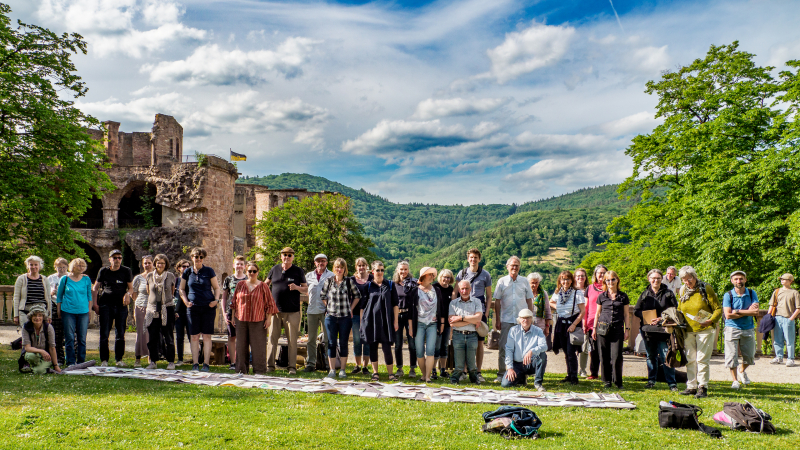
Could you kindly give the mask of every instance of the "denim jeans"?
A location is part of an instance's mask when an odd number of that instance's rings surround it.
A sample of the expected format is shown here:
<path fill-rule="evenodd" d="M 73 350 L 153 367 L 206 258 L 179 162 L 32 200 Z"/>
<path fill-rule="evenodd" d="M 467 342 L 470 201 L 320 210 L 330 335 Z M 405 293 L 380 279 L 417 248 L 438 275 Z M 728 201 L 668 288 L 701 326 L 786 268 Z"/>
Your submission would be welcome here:
<path fill-rule="evenodd" d="M 89 313 L 79 314 L 74 314 L 63 311 L 61 312 L 65 338 L 65 352 L 66 366 L 68 366 L 85 362 L 86 348 L 86 340 L 89 317 Z"/>
<path fill-rule="evenodd" d="M 362 340 L 360 334 L 360 326 L 361 320 L 359 314 L 356 314 L 352 319 L 352 328 L 353 338 L 354 354 L 357 358 L 363 355 L 368 357 L 370 354 L 370 350 L 369 345 L 366 340 Z"/>
<path fill-rule="evenodd" d="M 408 343 L 410 362 L 410 367 L 415 368 L 417 365 L 417 354 L 414 340 L 411 336 L 411 328 L 408 322 L 411 320 L 411 314 L 414 312 L 406 312 L 399 313 L 399 320 L 398 329 L 395 334 L 394 349 L 395 353 L 394 358 L 396 360 L 397 368 L 399 369 L 403 367 L 403 349 L 404 333 Z"/>
<path fill-rule="evenodd" d="M 425 356 L 434 356 L 436 348 L 437 334 L 437 321 L 426 324 L 418 322 L 415 336 L 416 354 L 418 358 Z"/>
<path fill-rule="evenodd" d="M 658 370 L 659 366 L 663 366 L 666 383 L 670 386 L 674 386 L 677 384 L 675 378 L 675 369 L 666 365 L 666 357 L 668 349 L 667 341 L 664 341 L 652 339 L 648 340 L 642 331 L 641 334 L 645 347 L 647 359 L 648 382 L 656 383 Z"/>
<path fill-rule="evenodd" d="M 513 382 L 509 380 L 507 370 L 501 382 L 501 387 L 509 387 L 526 384 L 528 375 L 533 375 L 535 380 L 534 384 L 541 385 L 546 365 L 546 354 L 544 352 L 533 356 L 530 364 L 525 365 L 521 362 L 513 361 L 513 366 L 516 376 Z"/>
<path fill-rule="evenodd" d="M 453 336 L 452 341 L 453 345 L 454 369 L 451 375 L 451 382 L 457 383 L 462 373 L 466 362 L 467 369 L 471 376 L 471 380 L 475 375 L 473 382 L 477 381 L 477 373 L 476 354 L 479 343 L 477 333 L 463 334 L 453 330 Z"/>
<path fill-rule="evenodd" d="M 121 304 L 116 305 L 100 305 L 99 321 L 100 327 L 100 338 L 99 349 L 101 361 L 109 361 L 109 339 L 112 326 L 115 328 L 115 341 L 114 348 L 116 361 L 122 360 L 125 350 L 125 341 L 124 336 L 127 325 L 128 307 Z"/>
<path fill-rule="evenodd" d="M 796 331 L 795 328 L 795 322 L 781 316 L 775 316 L 774 341 L 773 346 L 776 357 L 782 358 L 784 353 L 784 345 L 786 348 L 787 360 L 794 360 Z"/>
<path fill-rule="evenodd" d="M 350 334 L 352 326 L 352 317 L 335 317 L 328 314 L 325 318 L 325 326 L 327 330 L 328 344 L 328 354 L 329 358 L 336 358 L 338 345 L 339 355 L 346 358 L 348 355 L 348 346 Z"/>

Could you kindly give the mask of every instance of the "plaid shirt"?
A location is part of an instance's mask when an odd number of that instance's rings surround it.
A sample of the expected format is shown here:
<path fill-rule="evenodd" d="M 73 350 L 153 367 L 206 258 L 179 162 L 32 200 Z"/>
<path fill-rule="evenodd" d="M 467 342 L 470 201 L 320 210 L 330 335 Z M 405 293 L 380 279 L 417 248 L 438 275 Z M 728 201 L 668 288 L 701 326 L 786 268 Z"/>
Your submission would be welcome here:
<path fill-rule="evenodd" d="M 360 299 L 360 293 L 354 283 L 348 282 L 346 277 L 341 283 L 337 284 L 335 277 L 331 277 L 325 280 L 320 295 L 321 300 L 327 303 L 327 314 L 336 317 L 351 317 L 351 305 L 353 300 Z M 350 288 L 350 292 L 347 291 L 348 284 Z"/>

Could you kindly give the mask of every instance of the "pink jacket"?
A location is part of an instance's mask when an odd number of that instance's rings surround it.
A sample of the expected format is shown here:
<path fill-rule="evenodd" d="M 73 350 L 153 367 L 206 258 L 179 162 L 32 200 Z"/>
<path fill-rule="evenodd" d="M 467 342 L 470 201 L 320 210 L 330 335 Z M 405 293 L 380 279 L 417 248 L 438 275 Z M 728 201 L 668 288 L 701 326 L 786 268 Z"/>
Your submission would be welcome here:
<path fill-rule="evenodd" d="M 599 288 L 596 284 L 592 284 L 587 289 L 586 317 L 584 321 L 586 331 L 587 330 L 593 330 L 595 325 L 595 316 L 597 308 L 597 299 L 602 292 L 602 284 Z"/>

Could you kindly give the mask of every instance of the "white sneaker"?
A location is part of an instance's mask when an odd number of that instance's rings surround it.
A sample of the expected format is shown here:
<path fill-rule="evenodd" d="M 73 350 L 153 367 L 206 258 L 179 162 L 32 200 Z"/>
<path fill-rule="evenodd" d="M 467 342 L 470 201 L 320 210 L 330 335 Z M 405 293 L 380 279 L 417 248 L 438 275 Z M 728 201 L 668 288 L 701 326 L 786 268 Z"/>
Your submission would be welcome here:
<path fill-rule="evenodd" d="M 121 360 L 119 361 L 117 361 L 115 365 L 117 366 L 115 367 L 122 368 L 127 367 L 125 363 Z"/>
<path fill-rule="evenodd" d="M 588 377 L 588 375 L 586 371 L 581 371 L 579 374 L 580 377 L 584 378 Z"/>
<path fill-rule="evenodd" d="M 538 392 L 546 392 L 546 390 L 542 385 L 539 385 L 535 386 Z"/>
<path fill-rule="evenodd" d="M 796 365 L 794 360 L 793 359 L 789 359 L 788 361 L 787 359 L 785 366 L 788 367 L 795 367 Z"/>
<path fill-rule="evenodd" d="M 498 383 L 498 384 L 502 382 L 503 378 L 503 376 L 498 375 L 496 379 L 495 378 L 494 383 Z"/>
<path fill-rule="evenodd" d="M 101 367 L 108 367 L 108 362 L 106 361 L 102 361 L 101 363 Z"/>
<path fill-rule="evenodd" d="M 175 363 L 169 363 L 167 367 L 167 370 L 175 370 Z"/>
<path fill-rule="evenodd" d="M 478 382 L 483 383 L 485 382 L 485 380 L 483 376 L 479 373 L 477 376 L 477 378 Z"/>
<path fill-rule="evenodd" d="M 154 362 L 150 362 L 148 366 L 145 368 L 148 370 L 153 370 L 157 368 L 156 363 Z"/>
<path fill-rule="evenodd" d="M 744 385 L 748 385 L 752 383 L 751 382 L 745 370 L 744 372 L 739 372 L 740 374 L 740 378 L 742 382 Z"/>
<path fill-rule="evenodd" d="M 783 362 L 783 359 L 780 357 L 774 357 L 770 362 L 770 364 L 775 364 L 775 365 L 784 363 Z"/>
<path fill-rule="evenodd" d="M 347 375 L 344 369 L 341 369 L 339 372 L 339 378 L 346 378 L 347 376 Z"/>
<path fill-rule="evenodd" d="M 738 390 L 741 387 L 739 381 L 733 381 L 731 388 L 734 389 Z"/>

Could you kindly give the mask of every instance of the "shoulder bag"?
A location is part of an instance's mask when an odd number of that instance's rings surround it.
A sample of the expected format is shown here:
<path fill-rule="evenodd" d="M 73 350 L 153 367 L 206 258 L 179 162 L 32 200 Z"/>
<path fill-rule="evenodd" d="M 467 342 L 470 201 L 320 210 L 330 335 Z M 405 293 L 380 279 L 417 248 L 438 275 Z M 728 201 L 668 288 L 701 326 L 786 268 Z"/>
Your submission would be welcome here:
<path fill-rule="evenodd" d="M 570 345 L 581 347 L 584 343 L 585 337 L 584 332 L 582 327 L 576 326 L 574 331 L 570 333 Z M 574 311 L 576 300 L 576 295 L 577 291 L 574 290 L 573 295 L 573 303 L 571 311 Z"/>

